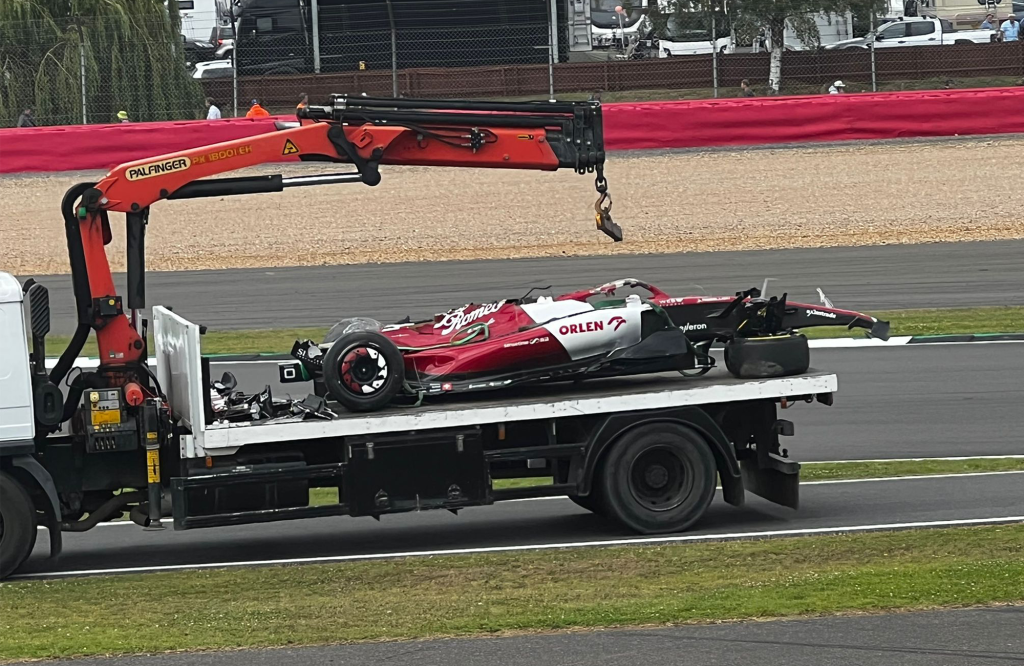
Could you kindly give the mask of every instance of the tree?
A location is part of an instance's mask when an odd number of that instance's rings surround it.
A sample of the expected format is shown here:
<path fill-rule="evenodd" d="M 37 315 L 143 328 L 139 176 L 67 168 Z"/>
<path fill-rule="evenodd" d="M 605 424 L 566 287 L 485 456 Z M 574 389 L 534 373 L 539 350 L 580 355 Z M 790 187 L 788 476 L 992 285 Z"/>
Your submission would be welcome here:
<path fill-rule="evenodd" d="M 782 72 L 782 56 L 787 23 L 805 47 L 820 48 L 820 35 L 815 17 L 831 17 L 849 12 L 885 12 L 886 0 L 733 0 L 728 7 L 735 33 L 751 39 L 763 31 L 767 38 L 770 50 L 769 86 L 775 95 L 780 91 Z"/>
<path fill-rule="evenodd" d="M 25 106 L 34 105 L 40 124 L 70 124 L 83 122 L 83 98 L 89 122 L 113 122 L 118 111 L 125 110 L 133 120 L 159 120 L 194 117 L 202 108 L 202 90 L 186 71 L 177 0 L 169 0 L 166 7 L 161 0 L 3 0 L 0 4 L 0 116 L 0 125 L 12 125 Z"/>

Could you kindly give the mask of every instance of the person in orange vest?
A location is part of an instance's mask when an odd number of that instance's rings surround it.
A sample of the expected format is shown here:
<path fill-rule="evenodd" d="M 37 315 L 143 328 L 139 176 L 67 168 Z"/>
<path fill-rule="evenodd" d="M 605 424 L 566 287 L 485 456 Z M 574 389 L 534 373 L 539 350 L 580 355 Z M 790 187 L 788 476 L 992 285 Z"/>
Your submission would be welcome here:
<path fill-rule="evenodd" d="M 253 99 L 251 107 L 246 114 L 245 118 L 256 118 L 269 117 L 270 113 L 260 105 L 257 99 Z"/>
<path fill-rule="evenodd" d="M 308 105 L 308 94 L 303 92 L 300 96 L 300 100 L 296 107 L 297 111 L 299 109 L 306 108 Z"/>

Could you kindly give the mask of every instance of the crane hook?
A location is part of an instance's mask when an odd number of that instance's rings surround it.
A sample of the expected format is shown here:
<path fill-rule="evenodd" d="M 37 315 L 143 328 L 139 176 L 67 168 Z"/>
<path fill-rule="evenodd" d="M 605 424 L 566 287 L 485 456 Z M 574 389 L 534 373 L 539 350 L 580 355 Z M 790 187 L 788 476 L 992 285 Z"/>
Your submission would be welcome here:
<path fill-rule="evenodd" d="M 599 174 L 596 180 L 596 188 L 600 196 L 595 204 L 595 217 L 598 230 L 604 233 L 616 242 L 621 242 L 623 238 L 621 227 L 613 221 L 611 216 L 612 200 L 607 191 L 607 182 L 603 174 Z"/>

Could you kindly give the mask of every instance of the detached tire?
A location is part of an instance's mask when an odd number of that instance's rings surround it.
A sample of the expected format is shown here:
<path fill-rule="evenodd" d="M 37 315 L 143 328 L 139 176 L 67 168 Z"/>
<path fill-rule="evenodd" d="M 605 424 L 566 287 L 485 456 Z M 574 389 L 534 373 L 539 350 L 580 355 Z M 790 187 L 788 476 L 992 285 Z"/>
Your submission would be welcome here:
<path fill-rule="evenodd" d="M 641 534 L 653 534 L 684 531 L 702 516 L 713 499 L 716 486 L 717 470 L 713 453 L 704 439 L 692 429 L 673 423 L 656 423 L 638 427 L 623 434 L 612 445 L 595 480 L 601 484 L 602 505 L 606 516 Z"/>
<path fill-rule="evenodd" d="M 0 471 L 0 580 L 5 579 L 10 575 L 28 558 L 35 543 L 37 524 L 36 513 L 30 497 L 21 484 L 14 477 Z"/>
<path fill-rule="evenodd" d="M 807 339 L 803 334 L 761 338 L 736 338 L 726 343 L 724 354 L 726 367 L 734 377 L 748 379 L 780 377 L 800 374 L 806 372 L 810 365 L 810 354 Z"/>
<path fill-rule="evenodd" d="M 404 359 L 396 345 L 380 333 L 368 331 L 356 331 L 342 336 L 334 341 L 324 358 L 323 378 L 329 395 L 350 411 L 361 412 L 375 411 L 387 405 L 401 390 L 404 380 Z"/>

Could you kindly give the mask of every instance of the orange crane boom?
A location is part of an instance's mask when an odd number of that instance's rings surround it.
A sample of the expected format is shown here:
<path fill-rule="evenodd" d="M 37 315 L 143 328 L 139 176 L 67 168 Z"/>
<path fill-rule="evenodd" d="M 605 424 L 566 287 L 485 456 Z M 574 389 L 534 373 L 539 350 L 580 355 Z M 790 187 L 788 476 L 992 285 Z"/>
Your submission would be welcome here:
<path fill-rule="evenodd" d="M 594 173 L 599 198 L 595 205 L 596 227 L 616 241 L 622 240 L 621 229 L 610 219 L 611 202 L 603 172 L 605 158 L 601 109 L 599 102 L 557 103 L 458 102 L 335 96 L 329 105 L 304 107 L 298 111 L 297 122 L 279 123 L 276 132 L 196 148 L 119 165 L 97 183 L 81 183 L 69 189 L 62 204 L 79 325 L 71 343 L 51 373 L 50 380 L 56 384 L 65 377 L 92 329 L 97 332 L 100 371 L 127 381 L 144 370 L 146 351 L 139 313 L 145 306 L 145 232 L 151 206 L 160 200 L 275 192 L 291 187 L 357 182 L 372 186 L 380 183 L 379 165 L 407 165 L 541 170 L 573 169 L 579 174 Z M 300 160 L 351 164 L 355 169 L 343 173 L 290 177 L 279 175 L 211 178 L 231 171 L 296 158 Z M 126 214 L 128 291 L 126 309 L 115 290 L 105 247 L 113 239 L 108 215 L 113 211 Z"/>

